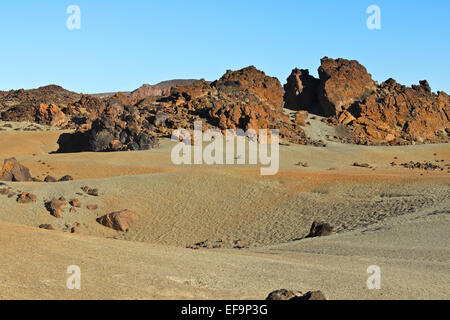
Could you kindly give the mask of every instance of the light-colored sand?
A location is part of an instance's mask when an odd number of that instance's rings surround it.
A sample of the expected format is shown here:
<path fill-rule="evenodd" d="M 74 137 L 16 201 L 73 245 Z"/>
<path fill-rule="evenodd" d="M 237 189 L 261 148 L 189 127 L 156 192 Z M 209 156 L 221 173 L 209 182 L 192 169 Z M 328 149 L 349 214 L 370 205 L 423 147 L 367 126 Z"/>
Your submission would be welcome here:
<path fill-rule="evenodd" d="M 77 180 L 63 183 L 7 183 L 14 192 L 25 191 L 37 194 L 38 202 L 26 205 L 17 204 L 14 197 L 0 196 L 0 240 L 0 295 L 6 298 L 263 298 L 271 290 L 284 287 L 303 290 L 321 289 L 331 298 L 450 298 L 449 271 L 449 238 L 450 176 L 447 171 L 432 172 L 391 167 L 390 162 L 428 161 L 445 160 L 440 165 L 450 164 L 450 148 L 446 145 L 428 145 L 401 147 L 368 147 L 329 143 L 327 149 L 292 145 L 280 147 L 280 173 L 272 177 L 261 177 L 257 166 L 174 166 L 170 160 L 172 142 L 163 140 L 159 149 L 146 152 L 55 154 L 59 132 L 10 132 L 0 132 L 0 159 L 14 156 L 30 169 L 34 177 L 71 175 Z M 123 208 L 136 211 L 136 221 L 127 234 L 118 233 L 100 226 L 95 220 L 100 216 Z M 44 200 L 62 196 L 80 199 L 84 207 L 74 214 L 66 213 L 63 219 L 52 218 L 44 207 Z M 329 238 L 293 241 L 305 237 L 312 222 L 317 219 L 324 219 L 336 227 L 338 234 Z M 84 270 L 83 291 L 76 293 L 65 290 L 65 268 L 70 264 L 78 264 Z M 366 267 L 377 263 L 383 270 L 383 290 L 374 292 L 365 289 Z M 206 239 L 213 241 L 224 238 L 227 249 L 191 251 L 183 247 Z M 86 185 L 100 189 L 100 197 L 83 196 L 79 188 Z M 77 222 L 81 224 L 79 237 L 63 233 Z M 49 222 L 59 231 L 50 232 L 30 228 Z M 250 250 L 231 249 L 238 238 L 250 246 Z M 369 162 L 376 170 L 351 167 L 353 162 Z M 86 204 L 99 204 L 99 210 L 92 212 L 85 209 Z M 296 165 L 299 161 L 309 162 L 308 169 Z"/>
<path fill-rule="evenodd" d="M 270 291 L 280 288 L 288 288 L 305 290 L 322 289 L 330 299 L 450 299 L 450 266 L 449 211 L 438 209 L 431 211 L 425 211 L 401 218 L 397 217 L 383 224 L 325 238 L 303 240 L 282 245 L 243 251 L 229 250 L 194 251 L 180 248 L 155 246 L 148 244 L 79 236 L 33 229 L 22 226 L 0 223 L 0 242 L 5 245 L 0 246 L 0 290 L 2 299 L 24 298 L 29 299 L 264 299 Z M 81 270 L 81 290 L 67 290 L 66 283 L 68 277 L 66 270 L 69 265 L 78 265 Z M 366 271 L 369 265 L 378 265 L 381 269 L 381 290 L 368 290 L 366 286 L 368 275 Z"/>

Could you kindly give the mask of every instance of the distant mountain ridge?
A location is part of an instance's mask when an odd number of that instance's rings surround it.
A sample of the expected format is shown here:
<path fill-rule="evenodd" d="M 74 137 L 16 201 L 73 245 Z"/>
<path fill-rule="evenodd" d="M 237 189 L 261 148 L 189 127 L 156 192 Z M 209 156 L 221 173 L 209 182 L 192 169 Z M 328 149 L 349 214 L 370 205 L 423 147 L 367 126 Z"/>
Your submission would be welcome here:
<path fill-rule="evenodd" d="M 129 94 L 129 98 L 134 99 L 143 99 L 150 96 L 168 96 L 172 87 L 179 85 L 190 85 L 199 80 L 195 79 L 175 79 L 161 82 L 155 85 L 145 84 L 140 87 Z"/>
<path fill-rule="evenodd" d="M 160 82 L 154 85 L 148 84 L 144 84 L 140 87 L 133 91 L 118 91 L 132 99 L 143 99 L 150 96 L 166 96 L 170 94 L 170 89 L 175 86 L 180 85 L 190 85 L 197 81 L 197 79 L 173 79 Z M 105 93 L 100 93 L 90 94 L 99 98 L 107 98 L 113 96 L 119 92 L 107 92 Z"/>

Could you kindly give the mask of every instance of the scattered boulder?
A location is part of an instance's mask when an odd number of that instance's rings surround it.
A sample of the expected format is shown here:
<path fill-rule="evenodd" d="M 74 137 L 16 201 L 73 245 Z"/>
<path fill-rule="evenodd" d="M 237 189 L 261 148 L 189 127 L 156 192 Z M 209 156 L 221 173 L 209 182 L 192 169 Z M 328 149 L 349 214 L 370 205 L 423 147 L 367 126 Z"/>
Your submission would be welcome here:
<path fill-rule="evenodd" d="M 89 204 L 91 205 L 87 205 L 87 209 L 91 211 L 94 211 L 98 209 L 98 205 L 97 205 Z"/>
<path fill-rule="evenodd" d="M 294 297 L 298 297 L 302 295 L 302 292 L 298 291 L 294 291 L 285 289 L 279 289 L 281 290 L 277 290 L 270 293 L 266 299 L 268 301 L 273 301 L 290 300 L 294 298 Z"/>
<path fill-rule="evenodd" d="M 18 203 L 23 204 L 27 204 L 32 202 L 36 202 L 37 200 L 37 196 L 33 194 L 27 192 L 23 192 L 18 196 L 17 201 Z"/>
<path fill-rule="evenodd" d="M 283 289 L 282 289 L 271 292 L 269 295 L 266 299 L 268 301 L 282 301 L 293 300 L 291 301 L 300 300 L 327 300 L 324 294 L 320 291 L 311 291 L 304 294 L 302 292 Z"/>
<path fill-rule="evenodd" d="M 290 300 L 327 300 L 326 296 L 320 291 L 310 291 L 303 295 L 304 296 L 295 297 L 292 299 Z"/>
<path fill-rule="evenodd" d="M 97 219 L 97 222 L 101 224 L 106 227 L 111 228 L 118 231 L 126 232 L 132 224 L 134 220 L 135 212 L 128 210 L 122 210 L 124 211 L 114 212 L 104 216 Z"/>
<path fill-rule="evenodd" d="M 88 195 L 98 197 L 99 195 L 99 190 L 96 188 L 92 189 L 89 189 L 87 192 Z"/>
<path fill-rule="evenodd" d="M 70 233 L 75 234 L 80 234 L 80 232 L 78 228 L 76 227 L 72 227 L 70 231 Z"/>
<path fill-rule="evenodd" d="M 72 176 L 68 175 L 66 175 L 64 176 L 57 181 L 62 182 L 72 181 L 74 180 Z"/>
<path fill-rule="evenodd" d="M 307 238 L 317 237 L 328 236 L 332 234 L 333 234 L 333 229 L 334 229 L 330 224 L 323 222 L 319 221 L 315 221 L 312 225 L 309 233 L 307 236 Z"/>
<path fill-rule="evenodd" d="M 57 179 L 52 176 L 49 175 L 45 177 L 44 182 L 50 183 L 54 183 L 58 181 Z"/>
<path fill-rule="evenodd" d="M 354 168 L 355 167 L 370 168 L 371 168 L 370 164 L 366 163 L 360 163 L 357 162 L 353 163 Z"/>
<path fill-rule="evenodd" d="M 57 218 L 62 218 L 67 206 L 67 203 L 63 200 L 54 198 L 50 201 L 46 202 L 46 207 L 50 214 Z"/>
<path fill-rule="evenodd" d="M 81 188 L 82 191 L 87 194 L 91 196 L 95 196 L 95 197 L 99 196 L 99 190 L 96 188 L 91 188 L 87 186 L 85 186 Z"/>
<path fill-rule="evenodd" d="M 79 208 L 81 207 L 81 203 L 79 199 L 75 198 L 75 199 L 70 200 L 69 204 L 73 207 Z"/>
<path fill-rule="evenodd" d="M 26 182 L 33 181 L 33 179 L 30 173 L 29 169 L 22 165 L 14 158 L 4 160 L 3 168 L 0 171 L 0 181 Z"/>
<path fill-rule="evenodd" d="M 41 229 L 50 230 L 55 230 L 55 228 L 50 224 L 42 224 L 38 227 Z"/>

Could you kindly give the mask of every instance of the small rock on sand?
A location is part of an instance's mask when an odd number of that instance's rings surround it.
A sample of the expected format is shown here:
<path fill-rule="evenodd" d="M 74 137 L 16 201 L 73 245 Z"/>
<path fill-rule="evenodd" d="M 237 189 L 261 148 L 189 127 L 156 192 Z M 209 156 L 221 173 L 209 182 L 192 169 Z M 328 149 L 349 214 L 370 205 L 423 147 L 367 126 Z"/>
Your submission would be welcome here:
<path fill-rule="evenodd" d="M 64 212 L 67 206 L 66 202 L 62 200 L 53 198 L 55 199 L 53 199 L 45 204 L 47 209 L 50 213 L 52 215 L 57 218 L 62 218 Z"/>
<path fill-rule="evenodd" d="M 320 291 L 310 291 L 305 294 L 299 291 L 295 291 L 283 289 L 282 289 L 271 292 L 269 295 L 266 299 L 267 301 L 294 300 L 327 300 L 324 294 Z"/>
<path fill-rule="evenodd" d="M 21 204 L 25 204 L 37 201 L 37 196 L 33 194 L 26 192 L 24 192 L 20 194 L 17 199 L 17 202 Z"/>
<path fill-rule="evenodd" d="M 330 224 L 323 222 L 319 221 L 315 221 L 312 225 L 310 231 L 310 232 L 307 236 L 307 238 L 316 237 L 328 236 L 332 234 L 333 232 L 333 228 Z"/>
<path fill-rule="evenodd" d="M 98 222 L 104 226 L 107 227 L 120 231 L 124 232 L 127 231 L 132 224 L 134 220 L 134 216 L 135 214 L 133 211 L 129 210 L 122 210 L 124 211 L 114 212 L 97 219 L 97 223 Z"/>

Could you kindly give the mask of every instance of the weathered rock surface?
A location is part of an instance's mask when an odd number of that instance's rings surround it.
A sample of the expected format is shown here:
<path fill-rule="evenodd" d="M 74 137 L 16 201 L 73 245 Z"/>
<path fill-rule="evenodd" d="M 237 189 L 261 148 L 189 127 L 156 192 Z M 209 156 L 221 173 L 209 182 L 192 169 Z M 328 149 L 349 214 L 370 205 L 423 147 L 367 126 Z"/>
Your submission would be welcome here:
<path fill-rule="evenodd" d="M 349 106 L 354 102 L 360 100 L 374 90 L 375 84 L 365 67 L 354 60 L 338 59 L 336 60 L 325 57 L 321 60 L 321 65 L 318 70 L 319 74 L 320 82 L 318 90 L 318 100 L 320 108 L 324 115 L 329 116 L 334 116 L 341 112 L 344 107 Z"/>
<path fill-rule="evenodd" d="M 390 79 L 383 83 L 373 92 L 362 100 L 354 104 L 349 110 L 356 120 L 349 122 L 355 135 L 355 141 L 359 143 L 388 144 L 402 144 L 432 142 L 448 142 L 450 131 L 450 97 L 442 91 L 437 94 L 432 93 L 427 81 L 422 81 L 419 86 L 408 87 L 397 84 L 395 80 Z"/>
<path fill-rule="evenodd" d="M 133 211 L 129 210 L 125 210 L 118 212 L 114 212 L 97 219 L 98 222 L 104 226 L 119 231 L 126 232 L 132 224 L 134 220 L 135 213 Z"/>
<path fill-rule="evenodd" d="M 30 173 L 29 169 L 22 165 L 14 158 L 4 160 L 3 168 L 0 171 L 0 181 L 4 181 L 23 182 L 34 181 Z"/>

